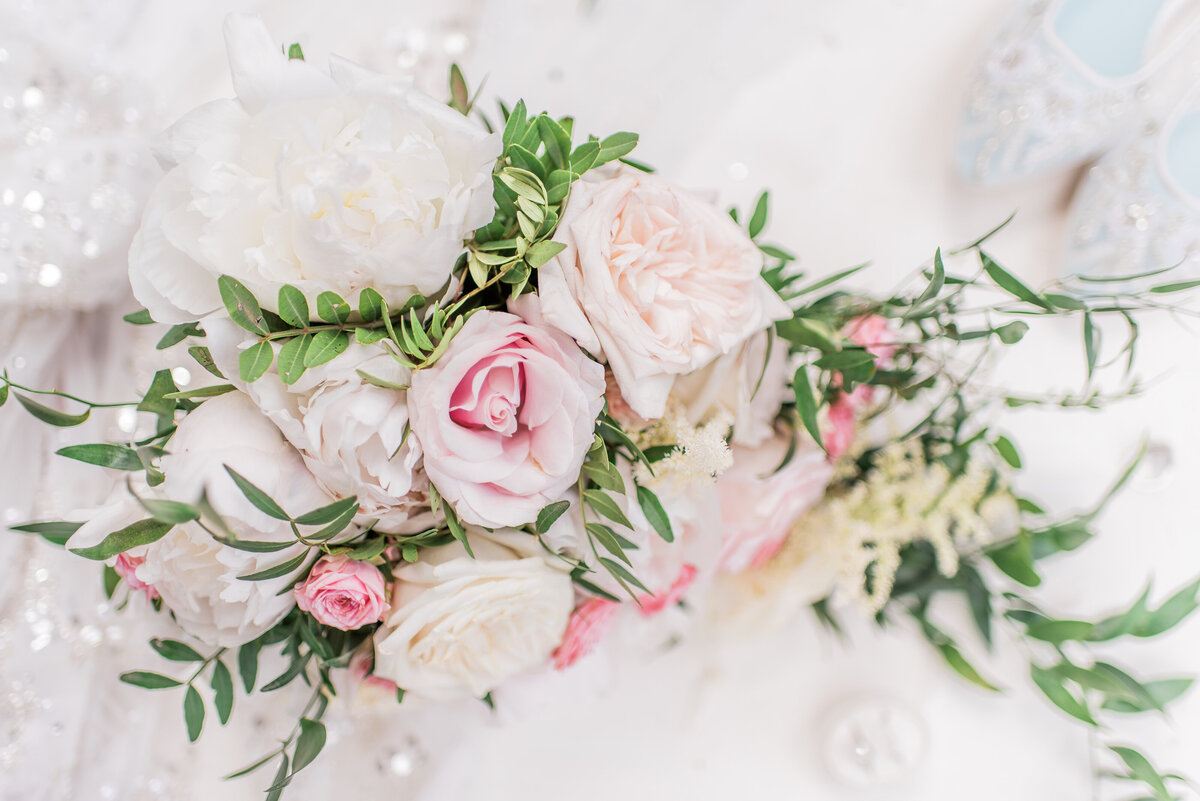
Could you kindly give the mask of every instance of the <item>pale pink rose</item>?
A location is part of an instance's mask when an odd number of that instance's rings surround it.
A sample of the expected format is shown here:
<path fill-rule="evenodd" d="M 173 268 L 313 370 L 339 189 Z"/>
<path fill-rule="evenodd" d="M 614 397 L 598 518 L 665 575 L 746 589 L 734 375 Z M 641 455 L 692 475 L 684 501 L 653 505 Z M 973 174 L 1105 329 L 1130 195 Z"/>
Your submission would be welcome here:
<path fill-rule="evenodd" d="M 652 616 L 680 602 L 694 582 L 698 573 L 697 567 L 686 563 L 681 569 L 679 575 L 666 591 L 653 595 L 643 595 L 639 597 L 639 611 L 645 616 Z"/>
<path fill-rule="evenodd" d="M 363 685 L 394 693 L 398 688 L 394 682 L 373 673 L 374 663 L 374 657 L 373 652 L 359 650 L 353 655 L 348 666 L 349 673 Z"/>
<path fill-rule="evenodd" d="M 534 520 L 539 510 L 558 499 L 576 481 L 593 437 L 595 421 L 602 408 L 605 387 L 603 366 L 590 359 L 571 338 L 552 328 L 536 326 L 511 313 L 483 310 L 475 313 L 453 339 L 448 349 L 433 367 L 415 372 L 408 398 L 412 432 L 423 446 L 425 471 L 436 488 L 464 521 L 486 527 L 519 526 Z"/>
<path fill-rule="evenodd" d="M 297 604 L 301 610 L 311 613 L 319 623 L 346 631 L 353 630 L 379 620 L 388 610 L 386 582 L 378 569 L 369 563 L 353 560 L 343 555 L 327 555 L 317 561 L 306 580 L 294 588 Z"/>
<path fill-rule="evenodd" d="M 756 448 L 734 447 L 734 465 L 717 479 L 716 489 L 720 500 L 724 534 L 721 562 L 722 570 L 736 573 L 763 564 L 778 552 L 797 520 L 822 497 L 833 474 L 833 469 L 820 449 L 808 440 L 797 444 L 797 452 L 783 469 L 773 472 L 783 461 L 789 445 L 787 436 L 778 435 Z"/>
<path fill-rule="evenodd" d="M 859 406 L 854 400 L 853 393 L 849 394 L 841 393 L 828 408 L 828 428 L 823 434 L 823 443 L 830 461 L 836 461 L 849 449 L 854 440 L 857 429 L 857 417 Z M 870 387 L 859 387 L 869 391 Z"/>
<path fill-rule="evenodd" d="M 735 349 L 749 337 L 792 313 L 760 275 L 764 257 L 745 232 L 722 211 L 655 176 L 624 168 L 606 179 L 576 183 L 555 238 L 567 247 L 538 270 L 539 292 L 546 320 L 574 337 L 586 350 L 607 361 L 630 408 L 643 418 L 661 418 L 676 377 L 690 373 Z"/>
<path fill-rule="evenodd" d="M 580 659 L 589 654 L 610 630 L 620 603 L 600 598 L 593 598 L 584 602 L 574 610 L 569 620 L 561 643 L 552 655 L 556 669 L 562 670 L 573 665 Z"/>
<path fill-rule="evenodd" d="M 159 593 L 154 587 L 138 578 L 136 572 L 137 568 L 146 561 L 144 556 L 134 556 L 126 552 L 118 555 L 112 566 L 115 572 L 123 579 L 130 590 L 144 592 L 148 600 L 154 600 L 159 598 Z"/>
<path fill-rule="evenodd" d="M 844 333 L 846 337 L 856 344 L 866 349 L 880 361 L 886 361 L 894 355 L 896 348 L 895 344 L 889 344 L 895 340 L 888 319 L 879 315 L 863 315 L 853 320 L 848 324 Z"/>

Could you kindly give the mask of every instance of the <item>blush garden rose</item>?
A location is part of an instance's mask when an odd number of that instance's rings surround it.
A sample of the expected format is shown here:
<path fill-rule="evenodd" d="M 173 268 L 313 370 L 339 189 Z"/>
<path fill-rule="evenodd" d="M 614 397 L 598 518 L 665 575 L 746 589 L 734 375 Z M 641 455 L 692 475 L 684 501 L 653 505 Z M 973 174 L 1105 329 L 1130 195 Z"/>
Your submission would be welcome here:
<path fill-rule="evenodd" d="M 594 421 L 603 407 L 604 377 L 602 366 L 590 359 L 572 339 L 553 329 L 538 327 L 513 314 L 482 309 L 468 320 L 437 364 L 413 375 L 409 408 L 413 431 L 424 453 L 424 467 L 435 487 L 465 522 L 487 527 L 516 526 L 531 522 L 542 508 L 556 500 L 576 482 L 585 456 L 593 441 Z"/>
<path fill-rule="evenodd" d="M 631 410 L 645 418 L 661 418 L 676 377 L 698 370 L 791 312 L 761 276 L 764 257 L 745 232 L 724 213 L 658 177 L 623 168 L 612 178 L 577 183 L 555 238 L 567 247 L 539 270 L 539 295 L 546 320 L 574 337 L 586 350 L 606 360 Z"/>

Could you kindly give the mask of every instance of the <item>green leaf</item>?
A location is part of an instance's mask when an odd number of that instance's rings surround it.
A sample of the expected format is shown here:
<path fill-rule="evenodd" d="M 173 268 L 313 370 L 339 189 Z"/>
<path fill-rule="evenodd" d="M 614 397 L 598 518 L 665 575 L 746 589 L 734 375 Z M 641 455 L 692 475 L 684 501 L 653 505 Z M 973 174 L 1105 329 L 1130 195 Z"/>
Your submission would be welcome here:
<path fill-rule="evenodd" d="M 145 671 L 130 671 L 121 674 L 119 678 L 122 682 L 146 689 L 166 689 L 181 686 L 184 682 L 156 673 Z"/>
<path fill-rule="evenodd" d="M 1006 345 L 1012 345 L 1017 343 L 1023 339 L 1029 329 L 1029 325 L 1022 321 L 1012 321 L 993 330 L 1002 343 Z"/>
<path fill-rule="evenodd" d="M 230 718 L 234 697 L 234 688 L 231 674 L 227 666 L 220 659 L 214 662 L 214 668 L 210 681 L 210 685 L 214 692 L 214 703 L 221 725 L 225 725 Z"/>
<path fill-rule="evenodd" d="M 1105 642 L 1129 634 L 1141 626 L 1149 614 L 1147 603 L 1151 589 L 1149 584 L 1140 596 L 1128 610 L 1121 614 L 1109 617 L 1096 624 L 1094 631 L 1089 639 L 1094 642 Z"/>
<path fill-rule="evenodd" d="M 126 446 L 111 444 L 87 444 L 64 447 L 55 452 L 58 455 L 86 463 L 119 470 L 132 471 L 141 471 L 144 467 L 136 451 Z"/>
<path fill-rule="evenodd" d="M 987 554 L 996 566 L 1007 575 L 1024 586 L 1033 587 L 1040 585 L 1041 579 L 1034 568 L 1029 534 L 1022 532 L 1012 544 L 996 549 L 989 550 Z"/>
<path fill-rule="evenodd" d="M 1044 292 L 1042 296 L 1052 304 L 1060 309 L 1071 311 L 1081 311 L 1087 308 L 1086 304 L 1077 298 L 1068 295 Z"/>
<path fill-rule="evenodd" d="M 247 695 L 252 692 L 255 686 L 257 678 L 259 656 L 262 646 L 261 641 L 256 639 L 241 646 L 238 651 L 238 669 Z"/>
<path fill-rule="evenodd" d="M 266 493 L 226 464 L 225 469 L 243 494 L 255 507 L 272 518 L 283 521 L 291 521 L 290 516 Z"/>
<path fill-rule="evenodd" d="M 1145 616 L 1131 633 L 1136 637 L 1145 638 L 1157 636 L 1169 630 L 1189 616 L 1197 609 L 1197 594 L 1200 589 L 1200 579 L 1174 594 L 1157 609 Z"/>
<path fill-rule="evenodd" d="M 604 489 L 623 494 L 625 490 L 624 480 L 617 468 L 610 463 L 593 460 L 583 464 L 582 474 L 593 483 Z"/>
<path fill-rule="evenodd" d="M 986 253 L 981 252 L 980 257 L 984 271 L 998 286 L 1019 299 L 1047 310 L 1052 311 L 1050 304 L 1017 278 L 998 264 Z"/>
<path fill-rule="evenodd" d="M 265 321 L 260 305 L 251 292 L 240 282 L 230 276 L 223 275 L 218 278 L 218 285 L 223 303 L 231 320 L 240 327 L 253 333 L 265 335 L 270 333 Z"/>
<path fill-rule="evenodd" d="M 303 61 L 305 59 L 300 43 L 292 43 L 288 48 L 287 55 L 289 60 L 299 60 Z"/>
<path fill-rule="evenodd" d="M 170 400 L 177 400 L 181 399 L 186 400 L 201 398 L 208 398 L 217 397 L 235 391 L 236 388 L 231 384 L 223 384 L 200 387 L 190 390 L 171 393 L 163 397 Z"/>
<path fill-rule="evenodd" d="M 632 567 L 631 561 L 625 553 L 621 541 L 610 527 L 601 523 L 589 522 L 585 526 L 587 533 L 597 541 L 607 551 Z"/>
<path fill-rule="evenodd" d="M 157 521 L 173 525 L 178 525 L 198 519 L 200 515 L 198 510 L 191 505 L 171 500 L 149 499 L 137 498 L 138 503 Z"/>
<path fill-rule="evenodd" d="M 566 245 L 564 243 L 546 240 L 533 244 L 526 253 L 525 260 L 531 268 L 536 269 L 542 266 L 556 256 L 565 249 Z"/>
<path fill-rule="evenodd" d="M 864 269 L 869 265 L 864 263 L 818 280 L 811 284 L 795 291 L 790 297 L 797 297 L 814 292 L 839 282 L 844 279 Z"/>
<path fill-rule="evenodd" d="M 338 517 L 316 533 L 307 536 L 306 538 L 312 541 L 323 542 L 339 534 L 347 528 L 359 512 L 359 507 L 355 498 L 345 500 L 354 502 L 342 507 Z"/>
<path fill-rule="evenodd" d="M 1194 684 L 1194 679 L 1188 678 L 1178 678 L 1145 682 L 1141 685 L 1155 702 L 1150 705 L 1139 704 L 1127 699 L 1109 699 L 1103 704 L 1103 708 L 1110 711 L 1127 714 L 1136 714 L 1162 708 L 1185 693 Z"/>
<path fill-rule="evenodd" d="M 159 430 L 165 429 L 172 423 L 177 404 L 175 400 L 166 397 L 179 391 L 170 371 L 164 369 L 156 372 L 143 398 L 136 407 L 138 411 L 154 414 L 159 418 Z"/>
<path fill-rule="evenodd" d="M 291 573 L 302 565 L 309 555 L 309 551 L 306 550 L 296 556 L 272 567 L 247 575 L 237 577 L 241 580 L 248 581 L 265 581 L 285 576 Z"/>
<path fill-rule="evenodd" d="M 64 545 L 77 530 L 85 524 L 83 522 L 55 521 L 47 521 L 22 524 L 9 527 L 14 531 L 39 535 L 49 542 L 60 546 Z"/>
<path fill-rule="evenodd" d="M 273 779 L 272 785 L 268 790 L 264 801 L 279 801 L 282 791 L 290 782 L 288 775 L 289 759 L 286 753 L 282 753 L 280 765 Z"/>
<path fill-rule="evenodd" d="M 1191 289 L 1200 286 L 1200 280 L 1188 280 L 1190 281 L 1179 282 L 1156 286 L 1149 289 L 1150 293 L 1161 294 L 1172 293 Z"/>
<path fill-rule="evenodd" d="M 296 518 L 295 522 L 300 525 L 325 525 L 343 517 L 347 510 L 357 513 L 359 506 L 356 496 L 351 496 L 306 513 Z"/>
<path fill-rule="evenodd" d="M 577 146 L 570 156 L 570 170 L 575 173 L 581 175 L 591 168 L 595 164 L 600 152 L 600 143 L 596 141 L 590 141 Z"/>
<path fill-rule="evenodd" d="M 1168 790 L 1165 784 L 1165 778 L 1158 772 L 1144 755 L 1133 749 L 1120 746 L 1109 746 L 1109 749 L 1123 761 L 1130 772 L 1131 777 L 1147 785 L 1155 793 L 1155 798 L 1161 801 L 1175 801 L 1174 797 Z"/>
<path fill-rule="evenodd" d="M 375 322 L 381 319 L 383 315 L 384 304 L 382 296 L 377 290 L 368 287 L 361 292 L 359 298 L 359 313 L 365 323 Z"/>
<path fill-rule="evenodd" d="M 617 132 L 601 140 L 599 152 L 594 167 L 623 157 L 635 149 L 639 140 L 638 134 L 627 132 Z"/>
<path fill-rule="evenodd" d="M 70 414 L 62 412 L 37 402 L 19 393 L 13 393 L 19 403 L 31 414 L 40 421 L 56 427 L 71 427 L 79 425 L 88 420 L 90 413 L 90 408 L 79 414 Z"/>
<path fill-rule="evenodd" d="M 274 356 L 274 351 L 269 341 L 262 340 L 254 344 L 239 354 L 239 373 L 243 381 L 252 383 L 262 377 L 271 366 Z"/>
<path fill-rule="evenodd" d="M 278 294 L 278 314 L 285 322 L 296 328 L 307 328 L 309 324 L 309 308 L 306 297 L 298 288 L 286 284 L 280 287 Z"/>
<path fill-rule="evenodd" d="M 0 408 L 7 402 L 9 395 L 9 386 L 6 382 L 5 384 L 0 385 Z"/>
<path fill-rule="evenodd" d="M 954 645 L 948 642 L 935 645 L 947 663 L 960 675 L 978 686 L 991 691 L 1000 692 L 999 688 L 982 677 L 975 668 L 971 665 Z"/>
<path fill-rule="evenodd" d="M 197 323 L 193 322 L 173 325 L 159 341 L 156 346 L 156 350 L 163 350 L 172 347 L 190 337 L 195 336 L 201 337 L 205 336 L 204 332 L 198 328 Z"/>
<path fill-rule="evenodd" d="M 111 600 L 115 592 L 116 588 L 122 579 L 111 566 L 105 565 L 103 572 L 103 585 L 106 598 Z"/>
<path fill-rule="evenodd" d="M 964 565 L 960 570 L 960 575 L 963 581 L 963 585 L 972 617 L 981 636 L 989 648 L 992 643 L 992 625 L 993 611 L 991 593 L 977 570 L 969 565 Z"/>
<path fill-rule="evenodd" d="M 442 507 L 448 528 L 453 538 L 461 544 L 469 557 L 474 558 L 474 554 L 465 530 L 456 513 L 452 507 L 447 503 L 443 502 Z"/>
<path fill-rule="evenodd" d="M 305 718 L 300 720 L 300 732 L 293 758 L 293 769 L 291 773 L 295 774 L 308 765 L 319 755 L 326 742 L 326 728 L 321 722 Z"/>
<path fill-rule="evenodd" d="M 582 492 L 583 499 L 589 506 L 599 514 L 632 530 L 633 526 L 624 512 L 612 497 L 603 491 L 595 489 L 587 489 Z"/>
<path fill-rule="evenodd" d="M 149 544 L 162 538 L 173 526 L 170 524 L 149 518 L 134 523 L 108 535 L 100 544 L 87 548 L 69 549 L 74 553 L 82 557 L 99 561 L 104 561 L 137 546 Z"/>
<path fill-rule="evenodd" d="M 1099 354 L 1100 340 L 1100 331 L 1095 327 L 1090 312 L 1085 312 L 1083 316 L 1083 333 L 1086 361 L 1087 376 L 1089 380 L 1094 374 Z"/>
<path fill-rule="evenodd" d="M 943 258 L 939 247 L 935 252 L 933 263 L 934 267 L 929 285 L 916 300 L 913 305 L 915 307 L 935 298 L 941 291 L 944 286 L 946 277 Z"/>
<path fill-rule="evenodd" d="M 565 169 L 569 167 L 570 137 L 558 122 L 543 114 L 535 118 L 539 133 L 546 148 L 546 152 L 555 166 Z"/>
<path fill-rule="evenodd" d="M 215 534 L 214 539 L 221 544 L 234 549 L 254 553 L 271 553 L 289 549 L 296 545 L 296 540 L 279 542 L 269 541 L 258 541 L 235 539 Z"/>
<path fill-rule="evenodd" d="M 538 532 L 543 534 L 548 532 L 561 515 L 566 512 L 570 505 L 570 501 L 565 500 L 561 500 L 548 505 L 540 510 L 536 518 L 535 527 Z"/>
<path fill-rule="evenodd" d="M 315 367 L 330 361 L 345 351 L 349 345 L 349 336 L 345 331 L 323 330 L 315 334 L 304 358 L 304 365 L 309 368 Z"/>
<path fill-rule="evenodd" d="M 639 505 L 648 521 L 660 537 L 665 541 L 669 543 L 674 541 L 674 535 L 669 518 L 656 495 L 653 491 L 646 487 L 637 485 L 637 497 Z"/>
<path fill-rule="evenodd" d="M 765 226 L 767 218 L 769 201 L 769 193 L 765 191 L 757 198 L 755 208 L 748 224 L 748 232 L 751 239 L 755 238 L 761 233 Z"/>
<path fill-rule="evenodd" d="M 290 339 L 283 344 L 277 358 L 277 366 L 280 379 L 284 385 L 291 385 L 296 383 L 306 370 L 305 359 L 312 341 L 312 335 L 304 334 L 300 336 Z"/>
<path fill-rule="evenodd" d="M 626 567 L 619 562 L 613 560 L 606 557 L 600 557 L 599 560 L 606 569 L 612 574 L 623 581 L 636 587 L 646 593 L 651 593 Z"/>
<path fill-rule="evenodd" d="M 140 326 L 154 324 L 155 321 L 151 318 L 149 311 L 145 309 L 140 310 L 124 315 L 122 319 L 129 324 Z"/>
<path fill-rule="evenodd" d="M 1048 620 L 1036 621 L 1029 625 L 1026 633 L 1028 637 L 1058 645 L 1067 641 L 1086 641 L 1092 634 L 1095 628 L 1094 624 L 1085 621 L 1067 620 Z"/>
<path fill-rule="evenodd" d="M 450 89 L 450 106 L 464 115 L 468 115 L 470 98 L 465 78 L 458 64 L 452 63 L 450 69 L 449 85 Z M 295 770 L 299 770 L 298 766 Z"/>
<path fill-rule="evenodd" d="M 202 730 L 205 714 L 205 706 L 198 691 L 190 685 L 185 694 L 183 706 L 189 741 L 194 742 L 198 739 Z"/>
<path fill-rule="evenodd" d="M 351 307 L 340 295 L 331 291 L 326 291 L 319 294 L 317 298 L 317 312 L 319 317 L 326 322 L 334 324 L 341 324 L 347 321 L 351 313 Z"/>
<path fill-rule="evenodd" d="M 1067 714 L 1093 726 L 1098 725 L 1092 716 L 1087 704 L 1074 696 L 1064 685 L 1062 677 L 1053 671 L 1042 668 L 1035 664 L 1031 666 L 1031 677 L 1035 684 L 1052 703 Z"/>
<path fill-rule="evenodd" d="M 1020 469 L 1022 465 L 1020 456 L 1016 448 L 1009 439 L 1003 436 L 999 436 L 993 443 L 994 448 L 1004 461 L 1010 466 L 1015 469 Z"/>
<path fill-rule="evenodd" d="M 150 645 L 158 654 L 169 661 L 182 662 L 202 662 L 206 658 L 190 646 L 178 641 L 155 638 L 150 640 Z"/>
<path fill-rule="evenodd" d="M 793 378 L 793 388 L 795 396 L 798 414 L 806 430 L 816 443 L 825 451 L 825 448 L 817 420 L 817 402 L 810 383 L 806 365 L 801 365 L 796 371 Z"/>

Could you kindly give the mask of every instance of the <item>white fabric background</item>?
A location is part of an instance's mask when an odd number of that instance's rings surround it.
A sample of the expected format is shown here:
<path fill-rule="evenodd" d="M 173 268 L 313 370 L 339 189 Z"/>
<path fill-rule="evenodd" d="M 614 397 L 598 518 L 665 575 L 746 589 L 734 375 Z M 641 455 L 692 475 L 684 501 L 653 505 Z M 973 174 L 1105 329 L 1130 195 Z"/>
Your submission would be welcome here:
<path fill-rule="evenodd" d="M 1003 0 L 844 0 L 840 3 L 696 0 L 478 0 L 462 4 L 278 2 L 236 4 L 261 10 L 281 41 L 301 40 L 311 60 L 333 49 L 386 69 L 405 30 L 465 30 L 471 46 L 460 58 L 472 83 L 488 74 L 488 93 L 577 116 L 580 131 L 635 130 L 644 136 L 637 155 L 674 179 L 745 205 L 765 186 L 773 189 L 772 237 L 801 255 L 803 267 L 818 275 L 873 258 L 870 286 L 889 286 L 942 246 L 968 241 L 1018 209 L 1018 219 L 994 244 L 996 258 L 1034 283 L 1055 277 L 1073 175 L 1054 176 L 1003 190 L 971 190 L 950 169 L 954 127 L 966 79 Z M 499 723 L 478 704 L 439 710 L 357 700 L 358 718 L 332 712 L 330 750 L 288 790 L 294 800 L 350 797 L 456 799 L 815 799 L 1083 799 L 1129 797 L 1115 784 L 1093 792 L 1087 733 L 1045 704 L 1027 684 L 1021 655 L 969 654 L 1007 690 L 1002 698 L 977 691 L 952 675 L 913 631 L 853 627 L 850 645 L 838 644 L 806 616 L 780 631 L 752 636 L 717 629 L 693 630 L 680 648 L 632 660 L 628 651 L 653 651 L 640 642 L 602 652 L 565 677 L 510 693 Z M 0 559 L 17 569 L 0 579 L 0 756 L 0 799 L 257 798 L 269 775 L 222 785 L 218 776 L 255 758 L 294 713 L 298 694 L 238 701 L 230 730 L 218 732 L 211 719 L 199 745 L 187 746 L 177 693 L 150 694 L 115 682 L 119 670 L 162 666 L 142 641 L 164 624 L 134 609 L 121 616 L 103 609 L 96 570 L 27 538 L 0 537 Z M 1014 412 L 1002 423 L 1019 437 L 1028 466 L 1022 487 L 1056 510 L 1080 509 L 1098 494 L 1146 434 L 1171 446 L 1175 463 L 1156 477 L 1139 479 L 1100 522 L 1103 536 L 1075 555 L 1047 565 L 1044 603 L 1063 616 L 1099 616 L 1131 601 L 1153 574 L 1159 597 L 1200 573 L 1200 518 L 1193 501 L 1200 470 L 1200 430 L 1193 412 L 1200 383 L 1195 337 L 1165 317 L 1145 327 L 1142 373 L 1157 379 L 1150 395 L 1101 413 Z M 191 6 L 166 1 L 135 4 L 134 25 L 107 57 L 157 89 L 167 119 L 213 95 L 230 93 L 218 29 L 227 2 Z M 916 710 L 929 736 L 925 757 L 905 783 L 857 791 L 838 783 L 823 766 L 829 719 L 840 701 L 885 696 Z M 1040 390 L 1077 386 L 1082 358 L 1078 331 L 1057 327 L 1030 337 L 1001 368 L 996 380 Z M 1200 773 L 1199 693 L 1180 705 L 1172 721 L 1125 721 L 1118 733 L 1174 768 Z M 1112 657 L 1153 677 L 1200 671 L 1200 623 L 1159 642 L 1116 647 Z M 0 485 L 30 474 L 6 440 Z M 59 621 L 48 647 L 33 651 L 34 628 L 50 617 Z M 411 779 L 395 775 L 396 758 L 426 754 Z M 968 629 L 960 610 L 943 609 L 948 629 Z"/>

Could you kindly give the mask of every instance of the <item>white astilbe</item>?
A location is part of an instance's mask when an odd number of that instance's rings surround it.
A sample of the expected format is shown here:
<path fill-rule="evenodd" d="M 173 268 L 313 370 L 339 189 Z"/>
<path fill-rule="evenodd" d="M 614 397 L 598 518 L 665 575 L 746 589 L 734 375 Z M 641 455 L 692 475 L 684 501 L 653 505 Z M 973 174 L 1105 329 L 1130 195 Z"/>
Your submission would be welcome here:
<path fill-rule="evenodd" d="M 873 613 L 879 611 L 891 596 L 903 546 L 926 541 L 934 548 L 939 572 L 948 577 L 957 574 L 961 546 L 989 542 L 1001 535 L 981 512 L 997 505 L 992 500 L 1012 498 L 1005 488 L 988 490 L 992 474 L 990 463 L 972 456 L 957 477 L 942 464 L 925 460 L 920 443 L 896 443 L 881 450 L 874 458 L 865 478 L 839 494 L 830 495 L 799 522 L 780 553 L 766 566 L 745 576 L 751 593 L 766 600 L 777 593 L 796 595 L 790 585 L 799 582 L 808 585 L 807 601 L 835 593 L 843 600 L 857 600 Z"/>
<path fill-rule="evenodd" d="M 733 456 L 727 440 L 734 421 L 728 413 L 721 411 L 702 424 L 696 425 L 689 422 L 685 409 L 677 405 L 671 407 L 663 418 L 643 430 L 632 435 L 637 445 L 643 449 L 654 446 L 674 446 L 667 456 L 655 463 L 653 476 L 643 463 L 637 463 L 635 476 L 641 485 L 665 483 L 678 487 L 712 484 L 719 475 L 732 466 Z"/>

